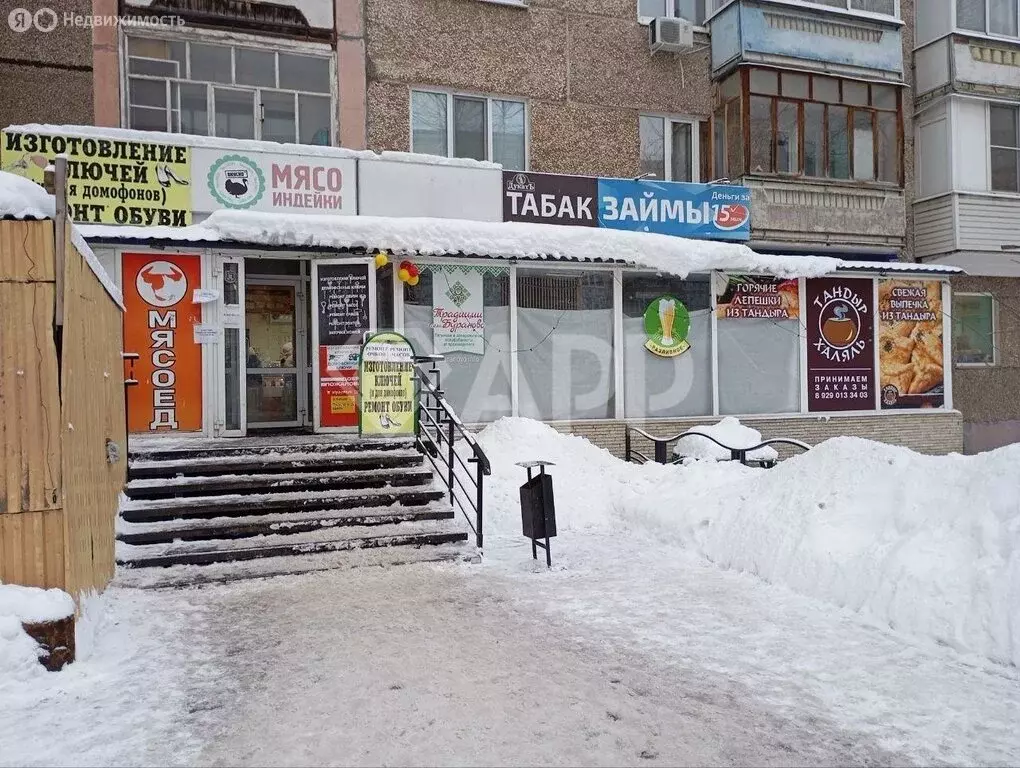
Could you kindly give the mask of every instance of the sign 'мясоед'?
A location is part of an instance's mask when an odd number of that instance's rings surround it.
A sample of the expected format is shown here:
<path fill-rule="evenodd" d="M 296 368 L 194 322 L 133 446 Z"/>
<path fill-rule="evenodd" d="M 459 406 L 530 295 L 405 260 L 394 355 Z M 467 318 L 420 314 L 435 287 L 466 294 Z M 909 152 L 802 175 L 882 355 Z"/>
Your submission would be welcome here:
<path fill-rule="evenodd" d="M 503 219 L 513 221 L 599 227 L 705 239 L 746 240 L 750 238 L 750 191 L 747 187 L 643 180 L 616 179 L 505 171 L 503 175 Z"/>

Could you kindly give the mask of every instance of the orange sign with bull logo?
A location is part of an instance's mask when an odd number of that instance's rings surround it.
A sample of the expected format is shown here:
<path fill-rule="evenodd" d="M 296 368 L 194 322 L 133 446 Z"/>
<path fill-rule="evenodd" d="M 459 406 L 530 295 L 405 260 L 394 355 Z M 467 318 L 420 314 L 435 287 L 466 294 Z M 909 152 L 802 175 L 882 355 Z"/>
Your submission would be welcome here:
<path fill-rule="evenodd" d="M 194 327 L 201 322 L 202 305 L 192 302 L 193 291 L 201 286 L 201 265 L 199 255 L 123 254 L 122 281 L 125 306 L 124 327 L 125 351 L 138 353 L 133 376 L 140 383 L 129 391 L 129 429 L 132 433 L 166 431 L 200 431 L 202 427 L 202 348 L 194 339 Z"/>

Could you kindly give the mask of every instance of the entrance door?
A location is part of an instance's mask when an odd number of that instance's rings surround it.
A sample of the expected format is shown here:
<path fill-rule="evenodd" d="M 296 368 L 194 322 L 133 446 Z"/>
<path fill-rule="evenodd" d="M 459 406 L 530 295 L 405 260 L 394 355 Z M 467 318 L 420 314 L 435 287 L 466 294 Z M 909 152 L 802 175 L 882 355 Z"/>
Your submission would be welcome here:
<path fill-rule="evenodd" d="M 305 423 L 307 412 L 305 376 L 305 318 L 306 311 L 302 279 L 284 277 L 262 278 L 249 275 L 245 283 L 245 359 L 247 428 L 299 427 Z"/>
<path fill-rule="evenodd" d="M 315 260 L 312 265 L 312 345 L 314 428 L 317 432 L 352 431 L 358 428 L 358 374 L 361 344 L 366 333 L 375 330 L 376 306 L 375 265 L 371 258 L 352 258 L 348 259 Z"/>

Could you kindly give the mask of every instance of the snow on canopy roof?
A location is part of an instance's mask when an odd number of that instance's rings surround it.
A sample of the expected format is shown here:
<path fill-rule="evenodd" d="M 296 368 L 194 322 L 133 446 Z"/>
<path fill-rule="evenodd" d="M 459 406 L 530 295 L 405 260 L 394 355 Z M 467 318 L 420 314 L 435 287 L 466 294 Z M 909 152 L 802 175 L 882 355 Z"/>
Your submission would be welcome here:
<path fill-rule="evenodd" d="M 533 260 L 556 260 L 628 264 L 652 268 L 680 276 L 708 270 L 756 272 L 787 277 L 810 277 L 841 272 L 899 272 L 921 274 L 967 274 L 961 267 L 903 262 L 848 261 L 830 257 L 797 255 L 785 256 L 758 254 L 744 244 L 696 240 L 656 234 L 557 225 L 470 221 L 435 218 L 404 218 L 260 213 L 241 211 L 218 211 L 201 224 L 185 227 L 138 227 L 103 225 L 80 225 L 82 231 L 89 240 L 126 241 L 158 241 L 188 243 L 228 243 L 274 247 L 346 249 L 383 249 L 399 255 L 454 255 Z"/>
<path fill-rule="evenodd" d="M 500 164 L 463 158 L 454 158 L 414 153 L 385 151 L 378 153 L 368 150 L 354 150 L 339 147 L 211 137 L 188 134 L 75 125 L 25 124 L 6 127 L 3 132 L 85 137 L 151 143 L 162 143 L 183 146 L 235 151 L 288 154 L 339 159 L 384 160 L 395 162 L 491 169 L 502 169 Z"/>
<path fill-rule="evenodd" d="M 891 262 L 858 261 L 853 260 L 842 260 L 839 271 L 895 272 L 906 272 L 934 274 L 966 274 L 965 270 L 959 267 L 949 265 L 895 261 Z"/>
<path fill-rule="evenodd" d="M 547 259 L 630 264 L 659 270 L 682 277 L 692 272 L 719 270 L 773 274 L 784 277 L 824 275 L 835 271 L 841 262 L 837 259 L 809 256 L 774 256 L 757 254 L 744 244 L 697 240 L 657 234 L 584 227 L 510 222 L 488 222 L 433 218 L 276 214 L 226 210 L 213 213 L 201 227 L 217 234 L 221 240 L 271 246 L 384 249 L 400 256 L 457 254 L 522 260 Z"/>
<path fill-rule="evenodd" d="M 47 193 L 41 186 L 26 178 L 0 170 L 0 218 L 31 219 L 43 220 L 55 218 L 55 198 Z"/>

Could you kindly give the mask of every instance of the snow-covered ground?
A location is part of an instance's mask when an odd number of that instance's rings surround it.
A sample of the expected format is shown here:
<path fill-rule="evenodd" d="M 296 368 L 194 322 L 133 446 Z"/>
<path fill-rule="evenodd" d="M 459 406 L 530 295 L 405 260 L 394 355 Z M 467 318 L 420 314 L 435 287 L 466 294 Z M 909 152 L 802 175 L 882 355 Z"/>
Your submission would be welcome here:
<path fill-rule="evenodd" d="M 481 438 L 494 463 L 487 504 L 488 535 L 484 563 L 369 567 L 169 591 L 113 588 L 89 607 L 84 658 L 63 672 L 20 681 L 0 678 L 0 765 L 43 764 L 359 765 L 408 764 L 702 765 L 1020 764 L 1020 671 L 1006 662 L 1016 650 L 1018 491 L 1004 470 L 1020 458 L 1012 448 L 980 457 L 928 458 L 862 441 L 836 440 L 768 471 L 706 461 L 683 467 L 628 466 L 581 440 L 530 422 L 508 420 L 492 426 Z M 552 459 L 560 527 L 551 570 L 531 559 L 530 545 L 519 537 L 518 459 Z"/>
<path fill-rule="evenodd" d="M 732 462 L 699 461 L 685 466 L 629 465 L 580 438 L 561 436 L 542 423 L 506 418 L 490 426 L 479 438 L 495 468 L 487 490 L 495 503 L 490 506 L 489 529 L 511 534 L 520 530 L 516 491 L 524 472 L 514 462 L 539 458 L 556 462 L 557 522 L 561 529 L 615 531 L 671 542 L 700 554 L 721 567 L 750 572 L 768 581 L 861 613 L 899 630 L 1006 663 L 1020 664 L 1020 485 L 1015 468 L 1020 465 L 1020 444 L 975 456 L 924 456 L 906 449 L 855 438 L 835 438 L 768 470 L 746 468 Z M 728 424 L 708 430 L 731 439 L 740 436 L 738 428 Z"/>

